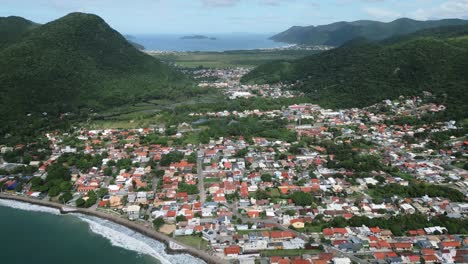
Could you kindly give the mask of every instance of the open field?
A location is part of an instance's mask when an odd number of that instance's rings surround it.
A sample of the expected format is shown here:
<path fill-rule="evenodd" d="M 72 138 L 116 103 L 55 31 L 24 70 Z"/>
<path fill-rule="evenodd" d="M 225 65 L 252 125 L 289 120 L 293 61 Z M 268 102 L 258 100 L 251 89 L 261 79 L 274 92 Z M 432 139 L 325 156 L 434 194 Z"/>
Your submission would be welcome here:
<path fill-rule="evenodd" d="M 318 52 L 319 51 L 297 50 L 246 50 L 242 51 L 210 52 L 183 52 L 167 54 L 163 54 L 153 55 L 157 58 L 163 61 L 176 64 L 177 66 L 194 68 L 201 66 L 211 68 L 221 68 L 244 67 L 252 67 L 275 60 L 291 60 L 301 58 Z"/>
<path fill-rule="evenodd" d="M 190 246 L 196 248 L 203 250 L 207 250 L 208 248 L 208 242 L 200 237 L 198 236 L 178 236 L 180 237 L 175 237 L 175 241 L 176 240 L 182 243 Z"/>
<path fill-rule="evenodd" d="M 182 100 L 179 102 L 171 102 L 167 100 L 159 100 L 153 99 L 131 105 L 123 105 L 101 113 L 91 120 L 82 124 L 91 129 L 125 129 L 147 127 L 160 124 L 159 116 L 163 112 L 170 112 L 178 107 L 191 106 L 200 104 L 202 105 L 224 101 L 221 94 L 214 90 L 207 90 L 207 93 L 200 96 L 189 99 Z"/>

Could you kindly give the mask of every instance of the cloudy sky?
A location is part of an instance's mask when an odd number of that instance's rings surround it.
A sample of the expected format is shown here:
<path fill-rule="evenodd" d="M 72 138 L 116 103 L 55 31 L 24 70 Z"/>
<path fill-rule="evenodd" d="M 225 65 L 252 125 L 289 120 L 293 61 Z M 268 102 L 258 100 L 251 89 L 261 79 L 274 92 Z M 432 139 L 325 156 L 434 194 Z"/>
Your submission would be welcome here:
<path fill-rule="evenodd" d="M 340 21 L 350 21 L 362 19 L 368 19 L 384 21 L 390 21 L 400 17 L 408 17 L 421 20 L 447 18 L 468 18 L 468 0 L 0 0 L 0 16 L 18 15 L 40 23 L 45 23 L 60 17 L 70 12 L 78 11 L 97 14 L 102 17 L 113 27 L 123 33 L 135 34 L 144 33 L 217 33 L 246 32 L 267 33 L 280 32 L 294 25 L 317 25 Z"/>

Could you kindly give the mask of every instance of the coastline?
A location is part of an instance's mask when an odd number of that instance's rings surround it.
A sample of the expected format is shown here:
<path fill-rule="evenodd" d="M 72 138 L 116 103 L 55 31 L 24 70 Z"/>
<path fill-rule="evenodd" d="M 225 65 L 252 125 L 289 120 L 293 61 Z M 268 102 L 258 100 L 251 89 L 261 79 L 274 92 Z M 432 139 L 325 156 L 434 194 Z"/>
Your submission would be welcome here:
<path fill-rule="evenodd" d="M 143 235 L 156 240 L 166 245 L 165 251 L 170 254 L 181 254 L 185 253 L 202 260 L 209 264 L 228 263 L 227 261 L 211 255 L 205 252 L 186 245 L 152 229 L 143 226 L 125 219 L 97 211 L 83 208 L 73 208 L 73 210 L 60 204 L 53 202 L 38 200 L 22 196 L 17 196 L 0 193 L 0 199 L 17 201 L 56 209 L 60 211 L 60 214 L 65 214 L 76 213 L 100 218 L 128 228 Z M 172 249 L 170 246 L 170 242 L 182 245 L 185 249 Z"/>

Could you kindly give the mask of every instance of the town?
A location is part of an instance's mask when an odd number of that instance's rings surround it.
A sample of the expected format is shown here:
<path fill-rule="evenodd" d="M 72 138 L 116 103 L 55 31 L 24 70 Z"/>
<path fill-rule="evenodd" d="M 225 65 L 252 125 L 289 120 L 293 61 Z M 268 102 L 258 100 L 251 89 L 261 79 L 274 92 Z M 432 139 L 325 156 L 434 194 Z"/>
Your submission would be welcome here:
<path fill-rule="evenodd" d="M 290 98 L 301 95 L 292 90 L 293 85 L 289 84 L 267 84 L 259 85 L 255 84 L 251 85 L 247 84 L 241 84 L 240 79 L 251 70 L 249 68 L 241 68 L 225 69 L 199 69 L 191 72 L 193 73 L 195 79 L 202 80 L 198 85 L 200 87 L 212 87 L 222 90 L 225 96 L 232 100 L 240 98 L 262 97 L 267 98 Z"/>
<path fill-rule="evenodd" d="M 152 228 L 180 242 L 179 246 L 196 248 L 223 260 L 235 263 L 344 263 L 468 263 L 468 173 L 466 132 L 455 121 L 435 122 L 430 118 L 446 111 L 444 104 L 435 103 L 433 95 L 427 92 L 418 96 L 387 100 L 369 107 L 338 110 L 325 109 L 315 104 L 293 104 L 281 109 L 207 112 L 193 112 L 187 115 L 187 121 L 174 126 L 158 125 L 146 128 L 93 130 L 78 128 L 72 131 L 48 131 L 43 141 L 11 146 L 1 146 L 0 188 L 3 193 L 65 204 L 70 207 L 88 208 L 120 217 Z M 200 70 L 196 73 L 201 78 L 215 78 L 216 82 L 201 82 L 199 86 L 212 86 L 225 89 L 225 95 L 232 99 L 252 96 L 295 97 L 282 85 L 264 86 L 239 85 L 239 79 L 248 69 Z M 183 140 L 206 130 L 206 120 L 230 117 L 231 134 L 190 142 Z M 260 123 L 282 125 L 281 134 L 271 132 L 269 137 L 242 133 L 242 119 L 253 118 Z"/>

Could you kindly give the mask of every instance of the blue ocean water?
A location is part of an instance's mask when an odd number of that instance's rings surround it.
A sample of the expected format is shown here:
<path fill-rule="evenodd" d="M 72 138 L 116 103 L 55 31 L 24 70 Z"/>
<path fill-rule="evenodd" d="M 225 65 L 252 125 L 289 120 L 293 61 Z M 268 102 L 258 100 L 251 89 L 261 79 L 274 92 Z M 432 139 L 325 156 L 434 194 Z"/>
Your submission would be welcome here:
<path fill-rule="evenodd" d="M 146 237 L 127 228 L 99 218 L 81 215 L 60 215 L 57 210 L 39 206 L 11 201 L 0 200 L 0 225 L 1 229 L 0 242 L 0 263 L 23 264 L 89 264 L 93 263 L 106 264 L 201 264 L 205 262 L 185 254 L 173 255 L 165 253 L 165 245 L 159 242 Z"/>
<path fill-rule="evenodd" d="M 153 35 L 132 35 L 130 39 L 144 46 L 146 50 L 171 51 L 217 51 L 217 52 L 233 50 L 247 50 L 271 48 L 282 47 L 288 44 L 275 42 L 269 39 L 268 39 L 273 34 L 242 34 L 206 34 L 206 36 L 216 38 L 216 40 L 204 39 L 181 39 L 184 35 L 157 34 Z"/>

